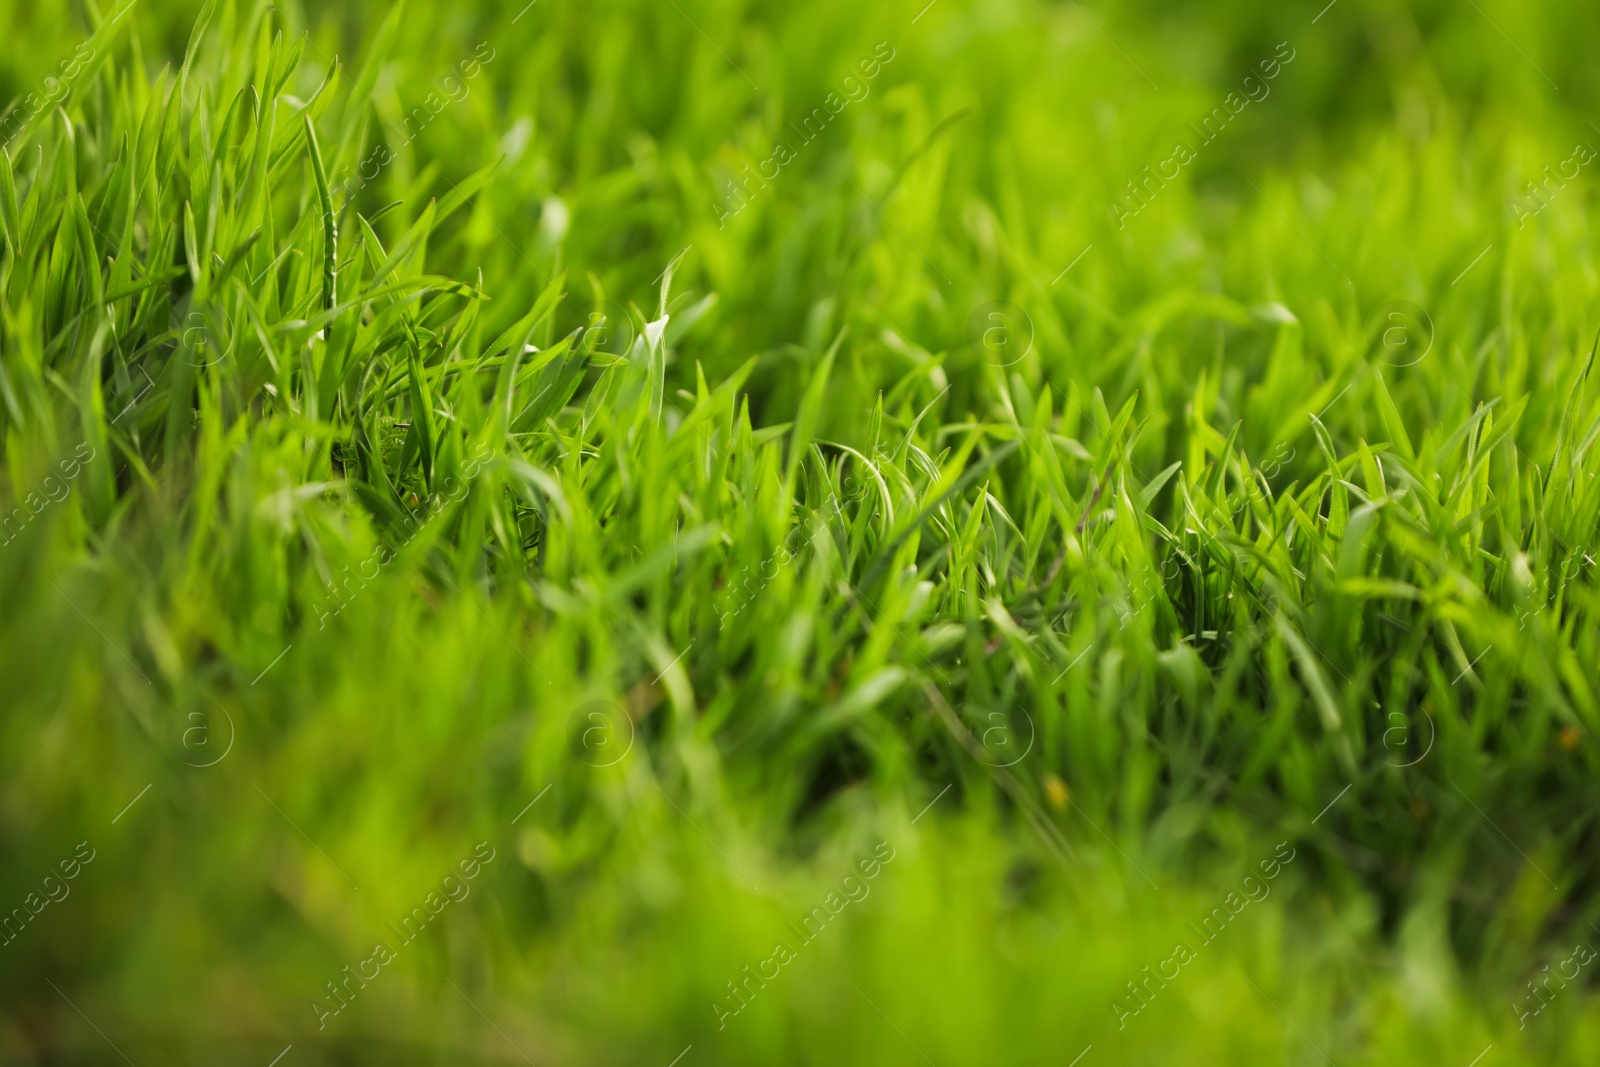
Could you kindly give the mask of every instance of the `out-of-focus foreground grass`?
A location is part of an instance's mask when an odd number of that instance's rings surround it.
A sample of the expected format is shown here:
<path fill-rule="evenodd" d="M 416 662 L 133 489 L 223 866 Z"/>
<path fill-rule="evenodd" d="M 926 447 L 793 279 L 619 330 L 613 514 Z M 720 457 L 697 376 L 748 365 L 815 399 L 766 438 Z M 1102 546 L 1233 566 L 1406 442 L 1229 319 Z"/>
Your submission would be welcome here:
<path fill-rule="evenodd" d="M 1591 1063 L 1595 1052 L 1597 611 L 1594 187 L 1597 28 L 1581 3 L 1209 5 L 722 3 L 179 3 L 54 9 L 0 0 L 4 159 L 0 166 L 0 761 L 0 1057 L 18 1063 L 1080 1063 Z"/>

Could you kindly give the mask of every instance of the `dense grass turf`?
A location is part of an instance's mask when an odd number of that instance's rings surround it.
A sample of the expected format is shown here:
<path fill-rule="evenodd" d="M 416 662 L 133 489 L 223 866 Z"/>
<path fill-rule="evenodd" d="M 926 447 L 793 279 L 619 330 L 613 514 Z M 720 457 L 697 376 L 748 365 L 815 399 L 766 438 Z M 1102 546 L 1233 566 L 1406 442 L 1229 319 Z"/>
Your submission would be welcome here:
<path fill-rule="evenodd" d="M 0 1057 L 15 1063 L 1081 1063 L 1590 1063 L 1596 1053 L 1598 617 L 1596 267 L 1592 236 L 1596 27 L 1583 4 L 1116 5 L 1001 3 L 743 5 L 723 0 L 314 5 L 162 1 L 62 11 L 2 2 L 0 184 L 0 684 L 2 688 Z"/>

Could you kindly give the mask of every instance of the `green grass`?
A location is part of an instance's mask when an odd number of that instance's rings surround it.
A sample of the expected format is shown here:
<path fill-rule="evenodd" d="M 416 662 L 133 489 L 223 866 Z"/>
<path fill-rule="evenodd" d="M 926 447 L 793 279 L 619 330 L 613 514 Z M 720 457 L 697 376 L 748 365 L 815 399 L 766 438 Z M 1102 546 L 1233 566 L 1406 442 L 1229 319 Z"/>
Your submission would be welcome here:
<path fill-rule="evenodd" d="M 21 907 L 0 948 L 0 1059 L 21 1063 L 240 1063 L 468 1063 L 751 1063 L 1073 1063 L 1407 1063 L 1589 1063 L 1600 1043 L 1591 973 L 1573 946 L 1597 943 L 1600 601 L 1593 155 L 1596 31 L 1581 5 L 1321 5 L 788 4 L 286 5 L 157 1 L 58 16 L 4 1 L 0 172 L 0 687 L 0 908 Z M 1176 157 L 1176 138 L 1192 147 L 1175 178 L 1148 180 L 1137 213 L 1126 184 Z M 1132 992 L 1185 943 L 1179 977 Z M 1207 144 L 1190 129 L 1220 106 L 1231 118 Z M 794 930 L 817 905 L 830 917 L 811 944 Z"/>

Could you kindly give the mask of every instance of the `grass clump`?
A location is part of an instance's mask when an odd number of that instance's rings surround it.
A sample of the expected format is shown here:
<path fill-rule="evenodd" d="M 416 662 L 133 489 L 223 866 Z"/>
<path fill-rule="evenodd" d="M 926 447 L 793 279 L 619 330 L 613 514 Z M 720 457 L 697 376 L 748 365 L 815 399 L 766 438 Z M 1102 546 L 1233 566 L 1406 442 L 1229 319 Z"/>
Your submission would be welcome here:
<path fill-rule="evenodd" d="M 13 10 L 0 181 L 0 679 L 4 679 L 4 992 L 0 1045 L 9 1061 L 439 1062 L 1095 1062 L 1291 1060 L 1587 1063 L 1594 1045 L 1596 683 L 1595 289 L 1582 113 L 1591 33 L 1577 4 L 1531 12 L 1199 9 L 798 5 L 278 6 L 148 1 L 50 23 Z M 1169 173 L 1175 135 L 1221 106 L 1231 117 Z"/>

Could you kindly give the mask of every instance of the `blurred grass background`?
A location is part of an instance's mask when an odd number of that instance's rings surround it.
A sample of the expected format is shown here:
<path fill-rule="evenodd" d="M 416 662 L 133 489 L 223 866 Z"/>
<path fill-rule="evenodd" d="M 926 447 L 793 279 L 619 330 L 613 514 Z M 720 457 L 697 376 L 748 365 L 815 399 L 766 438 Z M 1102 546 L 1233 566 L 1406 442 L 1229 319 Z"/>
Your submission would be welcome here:
<path fill-rule="evenodd" d="M 99 26 L 92 69 L 8 143 L 0 320 L 6 512 L 69 487 L 0 547 L 1 905 L 25 910 L 0 955 L 0 1055 L 15 1063 L 298 1063 L 992 1063 L 1297 1062 L 1590 1063 L 1597 1037 L 1589 975 L 1549 980 L 1595 928 L 1595 458 L 1590 168 L 1529 194 L 1597 131 L 1594 21 L 1580 4 L 892 4 L 252 4 L 175 2 L 42 9 L 1 0 L 0 99 L 39 97 Z M 897 859 L 722 1030 L 713 1005 L 880 840 Z M 1123 1029 L 1110 1006 L 1284 840 L 1297 859 Z M 315 1005 L 482 840 L 498 851 L 460 900 L 321 1026 Z M 1295 58 L 1124 227 L 1109 206 L 1285 42 Z M 811 144 L 793 130 L 884 44 L 894 55 Z M 723 226 L 729 183 L 785 140 L 796 157 Z M 978 343 L 994 300 L 1034 343 L 1015 362 Z M 412 537 L 404 510 L 447 499 L 450 473 L 472 487 Z M 95 850 L 58 902 L 39 902 L 80 840 Z M 322 195 L 338 196 L 331 288 Z M 1404 344 L 1384 347 L 1394 301 L 1405 301 Z M 84 441 L 95 454 L 71 477 L 58 465 Z M 393 158 L 356 190 L 377 145 Z"/>

